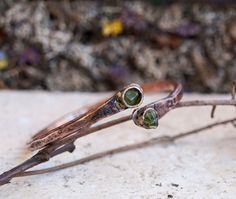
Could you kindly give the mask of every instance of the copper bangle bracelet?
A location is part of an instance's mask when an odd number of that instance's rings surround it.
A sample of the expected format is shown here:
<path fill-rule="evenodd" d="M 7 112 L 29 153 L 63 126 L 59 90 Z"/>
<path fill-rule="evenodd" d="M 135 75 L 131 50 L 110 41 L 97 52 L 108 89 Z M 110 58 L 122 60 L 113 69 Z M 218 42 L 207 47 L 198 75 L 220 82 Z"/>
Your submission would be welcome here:
<path fill-rule="evenodd" d="M 138 106 L 142 103 L 143 99 L 143 90 L 139 85 L 135 84 L 131 84 L 116 93 L 110 98 L 91 106 L 68 115 L 60 120 L 53 123 L 33 136 L 30 142 L 28 143 L 31 150 L 34 150 L 42 148 L 48 144 L 57 140 L 61 139 L 78 131 L 82 129 L 88 128 L 92 125 L 104 118 L 108 117 L 128 108 L 134 108 Z M 69 120 L 68 122 L 68 118 L 72 118 Z"/>
<path fill-rule="evenodd" d="M 102 101 L 91 106 L 85 107 L 73 112 L 54 122 L 33 136 L 29 144 L 30 150 L 36 150 L 44 147 L 48 144 L 73 134 L 83 129 L 88 128 L 95 124 L 97 122 L 107 117 L 115 114 L 129 108 L 134 108 L 140 106 L 143 100 L 143 93 L 161 91 L 171 91 L 169 95 L 164 98 L 147 105 L 141 108 L 135 110 L 132 115 L 133 120 L 136 125 L 146 128 L 156 128 L 158 125 L 158 120 L 162 117 L 181 100 L 182 96 L 182 88 L 181 84 L 171 81 L 163 80 L 165 81 L 157 81 L 145 84 L 140 87 L 139 85 L 135 84 L 131 84 L 119 91 L 110 98 Z"/>

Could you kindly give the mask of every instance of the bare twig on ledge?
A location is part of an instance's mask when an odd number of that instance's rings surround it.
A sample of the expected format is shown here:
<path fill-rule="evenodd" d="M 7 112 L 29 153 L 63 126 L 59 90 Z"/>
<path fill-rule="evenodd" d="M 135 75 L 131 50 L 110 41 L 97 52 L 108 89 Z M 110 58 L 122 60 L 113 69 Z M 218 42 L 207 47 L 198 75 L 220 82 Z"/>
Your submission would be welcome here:
<path fill-rule="evenodd" d="M 236 82 L 235 80 L 232 84 L 232 91 L 231 92 L 232 100 L 235 100 L 236 86 Z"/>
<path fill-rule="evenodd" d="M 232 118 L 234 119 L 230 119 L 219 122 L 215 122 L 215 123 L 198 128 L 184 133 L 180 133 L 174 136 L 164 136 L 153 138 L 149 140 L 142 142 L 128 145 L 98 153 L 89 156 L 84 158 L 67 163 L 52 167 L 44 169 L 29 171 L 24 172 L 16 176 L 18 177 L 36 175 L 43 174 L 60 170 L 89 162 L 93 160 L 99 159 L 109 155 L 117 154 L 122 152 L 126 152 L 132 150 L 138 149 L 150 146 L 157 144 L 164 143 L 169 141 L 171 142 L 191 135 L 196 134 L 208 129 L 222 125 L 228 124 L 236 121 L 236 118 Z"/>
<path fill-rule="evenodd" d="M 76 132 L 71 136 L 55 142 L 41 150 L 36 154 L 21 164 L 8 171 L 7 171 L 0 175 L 0 185 L 3 185 L 9 183 L 11 179 L 17 176 L 22 175 L 23 175 L 24 172 L 33 167 L 47 161 L 53 157 L 57 155 L 61 154 L 65 152 L 72 152 L 75 148 L 74 144 L 73 144 L 75 140 L 82 136 L 84 136 L 94 132 L 97 131 L 113 126 L 120 123 L 125 122 L 131 119 L 131 116 L 129 115 L 100 125 L 90 128 L 85 131 L 80 131 Z M 236 100 L 197 100 L 193 101 L 189 101 L 181 102 L 174 108 L 188 107 L 197 106 L 236 106 Z M 232 124 L 235 121 L 231 121 Z"/>
<path fill-rule="evenodd" d="M 211 118 L 214 118 L 214 114 L 216 109 L 216 105 L 212 106 L 211 114 Z"/>

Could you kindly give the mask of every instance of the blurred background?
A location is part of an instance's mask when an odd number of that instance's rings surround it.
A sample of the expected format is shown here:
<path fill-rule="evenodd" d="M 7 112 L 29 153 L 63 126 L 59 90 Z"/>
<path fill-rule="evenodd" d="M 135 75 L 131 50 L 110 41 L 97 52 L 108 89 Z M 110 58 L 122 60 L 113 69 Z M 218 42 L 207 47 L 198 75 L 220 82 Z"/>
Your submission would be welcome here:
<path fill-rule="evenodd" d="M 0 0 L 0 89 L 26 89 L 70 91 L 105 91 L 117 89 L 131 82 L 141 83 L 158 79 L 172 79 L 181 82 L 184 86 L 186 92 L 222 93 L 230 91 L 231 83 L 236 79 L 236 0 L 210 0 L 206 1 L 192 0 L 188 1 L 162 0 L 131 1 L 113 0 L 80 0 L 76 1 L 64 0 L 58 1 Z"/>

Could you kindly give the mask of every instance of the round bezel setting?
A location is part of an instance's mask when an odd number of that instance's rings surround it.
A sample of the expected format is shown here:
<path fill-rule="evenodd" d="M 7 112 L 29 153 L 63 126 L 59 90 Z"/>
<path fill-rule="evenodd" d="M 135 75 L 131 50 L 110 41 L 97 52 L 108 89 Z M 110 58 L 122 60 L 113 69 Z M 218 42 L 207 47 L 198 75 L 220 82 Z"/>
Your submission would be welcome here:
<path fill-rule="evenodd" d="M 154 108 L 148 108 L 148 110 L 147 108 L 143 114 L 143 127 L 149 129 L 154 129 L 158 127 L 158 120 L 159 118 L 157 112 Z"/>
<path fill-rule="evenodd" d="M 133 84 L 131 85 L 122 92 L 122 102 L 126 107 L 131 108 L 137 107 L 142 103 L 143 99 L 143 92 L 142 88 L 139 85 Z"/>

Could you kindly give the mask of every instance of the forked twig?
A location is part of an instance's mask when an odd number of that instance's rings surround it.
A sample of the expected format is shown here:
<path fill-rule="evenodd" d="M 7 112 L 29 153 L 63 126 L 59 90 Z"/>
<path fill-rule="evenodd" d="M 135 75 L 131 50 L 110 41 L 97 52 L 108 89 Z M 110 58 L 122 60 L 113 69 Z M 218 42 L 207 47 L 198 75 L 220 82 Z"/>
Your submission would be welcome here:
<path fill-rule="evenodd" d="M 34 167 L 35 166 L 47 161 L 53 157 L 57 155 L 61 154 L 65 152 L 71 152 L 73 151 L 75 147 L 73 144 L 75 140 L 82 136 L 84 136 L 94 132 L 97 131 L 125 122 L 131 119 L 131 116 L 129 115 L 100 125 L 90 128 L 85 131 L 79 131 L 79 133 L 76 133 L 71 136 L 55 142 L 41 150 L 33 156 L 24 162 L 10 170 L 5 172 L 0 175 L 0 185 L 3 185 L 9 183 L 12 178 L 22 175 L 24 175 L 23 173 L 29 169 Z M 187 107 L 198 106 L 214 106 L 218 105 L 227 106 L 236 106 L 236 100 L 193 100 L 195 101 L 190 101 L 180 102 L 175 108 Z M 232 124 L 235 121 L 231 121 Z M 125 148 L 128 146 L 124 147 Z"/>
<path fill-rule="evenodd" d="M 205 130 L 222 125 L 228 124 L 236 121 L 236 118 L 232 118 L 234 119 L 230 119 L 219 122 L 215 122 L 215 123 L 198 128 L 184 133 L 180 133 L 174 136 L 164 136 L 153 138 L 149 140 L 138 143 L 128 145 L 98 153 L 67 163 L 52 167 L 44 169 L 29 171 L 24 172 L 16 176 L 17 177 L 27 176 L 43 174 L 60 170 L 82 164 L 111 155 L 129 151 L 132 150 L 138 149 L 151 146 L 157 144 L 164 143 L 170 141 L 170 142 L 175 141 L 182 138 L 199 133 Z"/>

